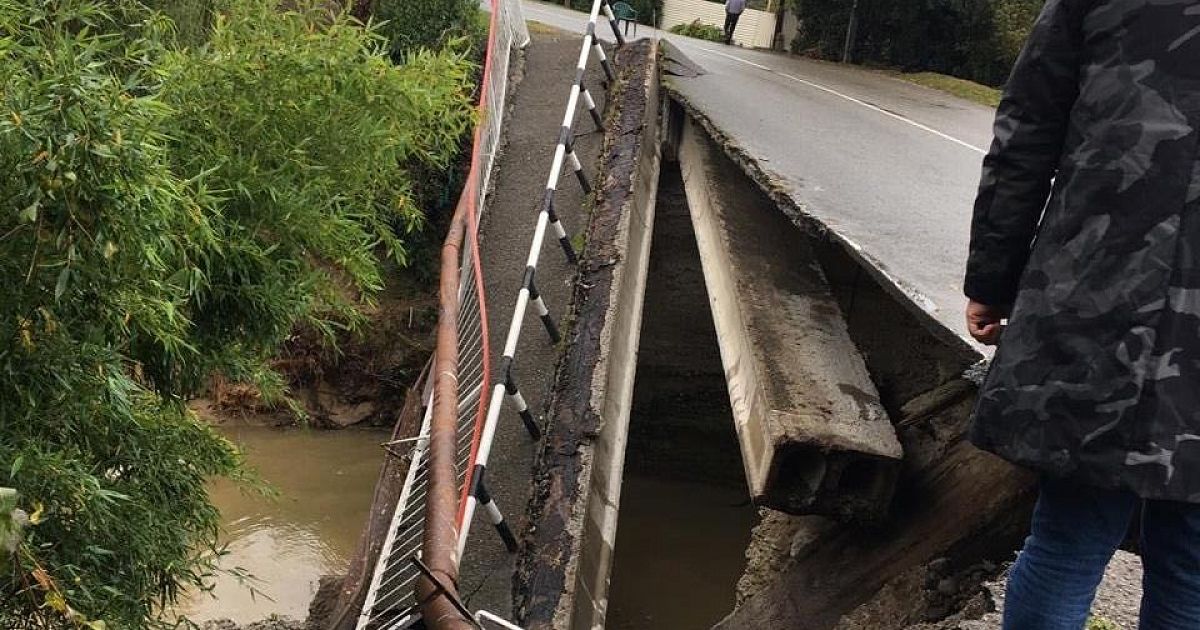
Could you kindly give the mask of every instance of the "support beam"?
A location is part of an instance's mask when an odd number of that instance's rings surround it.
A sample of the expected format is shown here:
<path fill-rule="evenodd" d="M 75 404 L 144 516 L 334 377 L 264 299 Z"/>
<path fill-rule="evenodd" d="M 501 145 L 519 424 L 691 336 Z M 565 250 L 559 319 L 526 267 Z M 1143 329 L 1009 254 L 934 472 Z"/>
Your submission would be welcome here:
<path fill-rule="evenodd" d="M 718 337 L 750 492 L 754 503 L 794 514 L 826 514 L 845 519 L 875 520 L 886 512 L 898 477 L 902 450 L 860 353 L 850 337 L 840 309 L 804 235 L 689 121 L 684 126 L 679 157 Z"/>

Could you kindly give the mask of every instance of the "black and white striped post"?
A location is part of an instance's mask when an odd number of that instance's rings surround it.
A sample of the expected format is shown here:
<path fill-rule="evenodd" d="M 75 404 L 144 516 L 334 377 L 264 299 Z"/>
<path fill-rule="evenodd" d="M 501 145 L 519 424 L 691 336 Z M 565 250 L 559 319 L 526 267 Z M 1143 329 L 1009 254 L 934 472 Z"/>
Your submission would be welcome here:
<path fill-rule="evenodd" d="M 602 0 L 604 14 L 607 19 L 616 39 L 618 47 L 625 45 L 625 40 L 619 28 L 616 16 L 615 15 L 608 0 Z"/>
<path fill-rule="evenodd" d="M 477 466 L 473 480 L 474 487 L 471 494 L 483 506 L 489 521 L 496 530 L 509 552 L 514 554 L 518 549 L 518 543 L 511 529 L 506 522 L 500 510 L 488 491 L 484 482 L 485 467 Z"/>
<path fill-rule="evenodd" d="M 562 340 L 556 324 L 545 303 L 538 292 L 535 281 L 531 278 L 529 283 L 531 300 L 534 305 L 552 343 L 557 344 Z"/>
<path fill-rule="evenodd" d="M 589 37 L 594 51 L 600 62 L 601 66 L 606 78 L 606 82 L 610 84 L 615 81 L 616 75 L 608 59 L 601 42 L 595 35 L 595 21 L 590 21 L 585 32 L 585 37 Z"/>
<path fill-rule="evenodd" d="M 503 367 L 504 377 L 503 384 L 506 398 L 517 411 L 531 438 L 535 441 L 541 439 L 541 431 L 534 418 L 513 377 L 511 361 Z"/>
<path fill-rule="evenodd" d="M 577 263 L 577 255 L 566 231 L 554 210 L 554 197 L 564 162 L 568 160 L 585 193 L 592 191 L 572 142 L 572 128 L 579 101 L 583 100 L 597 126 L 602 129 L 602 121 L 593 99 L 582 83 L 591 50 L 595 48 L 608 77 L 615 77 L 595 38 L 595 25 L 602 6 L 609 17 L 620 43 L 624 41 L 616 27 L 606 0 L 593 0 L 587 31 L 584 38 L 544 193 L 526 263 L 526 268 L 504 345 L 499 377 L 494 384 L 474 464 L 471 490 L 468 494 L 458 544 L 460 558 L 464 552 L 476 507 L 482 505 L 510 551 L 515 551 L 515 543 L 501 513 L 483 483 L 503 404 L 506 399 L 515 407 L 532 439 L 541 439 L 541 430 L 522 395 L 514 377 L 515 356 L 525 317 L 532 302 L 552 342 L 559 343 L 561 337 L 551 313 L 537 289 L 535 279 L 539 259 L 548 231 L 552 229 L 569 262 Z"/>

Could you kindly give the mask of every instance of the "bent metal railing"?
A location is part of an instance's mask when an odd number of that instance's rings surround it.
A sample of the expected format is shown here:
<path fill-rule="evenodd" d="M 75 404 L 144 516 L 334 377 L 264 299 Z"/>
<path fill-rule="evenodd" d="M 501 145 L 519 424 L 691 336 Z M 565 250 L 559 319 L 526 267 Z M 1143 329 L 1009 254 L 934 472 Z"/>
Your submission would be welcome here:
<path fill-rule="evenodd" d="M 422 607 L 416 595 L 418 585 L 428 583 L 413 560 L 423 555 L 438 581 L 453 585 L 457 576 L 457 554 L 430 553 L 448 530 L 452 552 L 458 527 L 456 487 L 466 487 L 471 455 L 487 407 L 480 395 L 490 376 L 486 305 L 476 235 L 502 133 L 511 54 L 530 42 L 519 0 L 491 0 L 490 21 L 470 168 L 443 247 L 439 291 L 440 307 L 436 347 L 429 387 L 425 392 L 423 421 L 415 438 L 390 445 L 392 451 L 408 446 L 408 470 L 356 625 L 357 630 L 407 628 L 422 616 Z M 426 619 L 444 617 L 447 597 L 436 597 L 425 608 Z"/>

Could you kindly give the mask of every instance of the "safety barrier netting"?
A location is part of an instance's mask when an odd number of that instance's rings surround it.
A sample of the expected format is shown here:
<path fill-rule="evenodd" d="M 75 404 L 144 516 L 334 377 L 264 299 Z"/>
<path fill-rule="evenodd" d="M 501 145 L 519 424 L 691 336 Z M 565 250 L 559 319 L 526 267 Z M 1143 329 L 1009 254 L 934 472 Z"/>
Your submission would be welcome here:
<path fill-rule="evenodd" d="M 439 315 L 439 351 L 448 342 L 452 347 L 457 379 L 453 386 L 455 431 L 454 468 L 457 472 L 457 487 L 468 487 L 469 462 L 487 406 L 480 394 L 490 377 L 486 308 L 476 236 L 502 132 L 511 55 L 530 41 L 519 0 L 492 0 L 489 32 L 479 99 L 479 114 L 473 144 L 469 174 L 454 215 L 443 253 L 441 311 Z M 430 435 L 434 428 L 435 393 L 445 389 L 446 374 L 437 357 L 423 398 L 424 414 L 417 436 L 389 445 L 391 454 L 407 446 L 408 469 L 356 627 L 386 630 L 410 627 L 421 616 L 420 605 L 414 591 L 424 566 L 417 561 L 424 545 L 427 504 L 436 493 L 430 462 Z"/>

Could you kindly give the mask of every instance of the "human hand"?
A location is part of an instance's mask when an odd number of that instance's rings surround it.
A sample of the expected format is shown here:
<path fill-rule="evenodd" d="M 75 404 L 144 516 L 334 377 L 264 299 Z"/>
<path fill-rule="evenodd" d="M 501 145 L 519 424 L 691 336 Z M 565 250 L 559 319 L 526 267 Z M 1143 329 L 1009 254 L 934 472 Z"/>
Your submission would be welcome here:
<path fill-rule="evenodd" d="M 996 345 L 1003 329 L 1002 320 L 1008 316 L 1008 308 L 986 305 L 973 300 L 969 300 L 965 310 L 969 334 L 978 342 L 985 345 Z"/>

